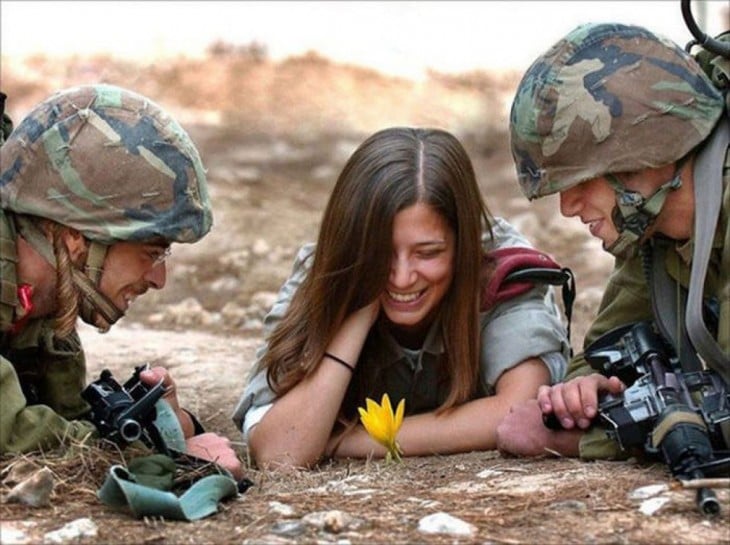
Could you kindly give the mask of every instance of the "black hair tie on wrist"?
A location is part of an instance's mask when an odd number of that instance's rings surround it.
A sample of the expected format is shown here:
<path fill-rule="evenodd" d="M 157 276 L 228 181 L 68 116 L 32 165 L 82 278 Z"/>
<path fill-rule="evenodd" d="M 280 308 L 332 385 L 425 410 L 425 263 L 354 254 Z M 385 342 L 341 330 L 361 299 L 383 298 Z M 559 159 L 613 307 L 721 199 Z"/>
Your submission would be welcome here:
<path fill-rule="evenodd" d="M 354 366 L 340 358 L 328 352 L 324 352 L 324 357 L 326 357 L 340 364 L 348 369 L 351 373 L 355 373 L 355 369 Z"/>

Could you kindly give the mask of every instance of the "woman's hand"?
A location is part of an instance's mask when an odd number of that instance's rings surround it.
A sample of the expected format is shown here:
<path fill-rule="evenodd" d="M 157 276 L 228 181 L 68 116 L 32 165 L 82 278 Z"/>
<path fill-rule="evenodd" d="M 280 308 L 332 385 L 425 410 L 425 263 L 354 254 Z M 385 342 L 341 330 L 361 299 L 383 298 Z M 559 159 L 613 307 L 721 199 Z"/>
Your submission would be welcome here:
<path fill-rule="evenodd" d="M 326 355 L 313 372 L 290 390 L 277 399 L 269 411 L 249 432 L 249 449 L 259 467 L 283 469 L 287 467 L 311 467 L 324 455 L 343 400 L 353 375 L 352 368 L 356 366 L 365 340 L 380 311 L 379 299 L 355 311 L 346 317 L 326 348 L 326 352 L 347 364 L 342 365 Z"/>
<path fill-rule="evenodd" d="M 536 400 L 532 399 L 517 404 L 511 407 L 509 412 L 498 425 L 496 430 L 497 440 L 497 448 L 500 452 L 517 456 L 524 456 L 529 457 L 547 454 L 552 451 L 557 452 L 565 456 L 578 456 L 580 438 L 583 432 L 579 430 L 565 431 L 567 430 L 554 431 L 547 428 L 543 422 L 543 414 Z"/>
<path fill-rule="evenodd" d="M 381 307 L 380 299 L 378 298 L 369 304 L 353 313 L 353 318 L 356 320 L 363 320 L 367 324 L 368 330 L 373 326 L 379 314 Z"/>

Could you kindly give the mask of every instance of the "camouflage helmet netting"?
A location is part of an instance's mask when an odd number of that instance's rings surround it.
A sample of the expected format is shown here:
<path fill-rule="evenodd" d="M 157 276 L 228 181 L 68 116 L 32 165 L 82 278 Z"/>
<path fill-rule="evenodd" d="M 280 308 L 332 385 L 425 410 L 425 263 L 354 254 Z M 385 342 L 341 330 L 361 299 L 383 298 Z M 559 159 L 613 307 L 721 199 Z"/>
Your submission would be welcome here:
<path fill-rule="evenodd" d="M 90 239 L 106 243 L 118 241 L 141 241 L 161 238 L 169 242 L 194 242 L 203 237 L 211 228 L 212 216 L 204 169 L 196 148 L 186 132 L 156 104 L 143 96 L 112 85 L 89 85 L 60 91 L 35 107 L 14 130 L 2 149 L 0 160 L 0 199 L 3 208 L 14 212 L 47 218 L 76 229 Z"/>
<path fill-rule="evenodd" d="M 672 42 L 640 27 L 615 24 L 587 24 L 577 27 L 536 60 L 526 72 L 518 87 L 510 114 L 511 147 L 520 185 L 524 194 L 531 199 L 557 192 L 587 180 L 609 173 L 628 172 L 669 164 L 681 158 L 708 136 L 723 111 L 723 99 L 695 61 L 683 50 Z"/>

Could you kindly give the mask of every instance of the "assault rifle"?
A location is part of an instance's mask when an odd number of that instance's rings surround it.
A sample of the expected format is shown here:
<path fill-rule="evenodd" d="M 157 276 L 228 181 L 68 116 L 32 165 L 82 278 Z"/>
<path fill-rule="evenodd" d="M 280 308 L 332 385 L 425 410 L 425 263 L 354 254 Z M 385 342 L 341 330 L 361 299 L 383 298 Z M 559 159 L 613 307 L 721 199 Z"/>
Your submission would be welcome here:
<path fill-rule="evenodd" d="M 121 386 L 114 378 L 109 370 L 103 370 L 97 380 L 91 383 L 80 394 L 91 406 L 89 418 L 97 428 L 101 436 L 123 446 L 139 440 L 158 452 L 171 455 L 160 432 L 154 423 L 157 414 L 155 405 L 166 391 L 161 382 L 151 387 L 140 381 L 139 373 L 149 367 L 145 365 L 136 367 L 131 378 Z"/>
<path fill-rule="evenodd" d="M 670 347 L 648 322 L 639 322 L 611 330 L 586 348 L 585 357 L 593 368 L 606 376 L 618 376 L 628 387 L 620 396 L 606 395 L 599 402 L 598 415 L 599 423 L 606 427 L 608 436 L 616 440 L 624 450 L 641 447 L 648 455 L 661 457 L 676 478 L 691 480 L 727 473 L 730 467 L 730 445 L 726 445 L 720 423 L 730 420 L 730 391 L 719 375 L 711 370 L 684 372 Z M 721 506 L 713 490 L 707 488 L 697 488 L 696 503 L 701 512 L 710 515 L 718 514 Z"/>

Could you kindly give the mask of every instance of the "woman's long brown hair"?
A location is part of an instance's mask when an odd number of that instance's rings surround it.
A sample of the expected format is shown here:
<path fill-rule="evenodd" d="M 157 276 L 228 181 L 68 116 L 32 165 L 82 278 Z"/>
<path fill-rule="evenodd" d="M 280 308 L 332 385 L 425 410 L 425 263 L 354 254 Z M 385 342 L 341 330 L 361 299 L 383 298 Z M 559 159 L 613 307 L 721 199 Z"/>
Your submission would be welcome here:
<path fill-rule="evenodd" d="M 488 211 L 479 191 L 470 159 L 460 142 L 450 133 L 437 129 L 394 127 L 377 132 L 364 141 L 350 157 L 338 178 L 323 215 L 311 270 L 293 297 L 286 314 L 268 339 L 268 350 L 262 360 L 270 385 L 279 396 L 284 394 L 317 368 L 329 343 L 347 316 L 375 300 L 384 290 L 389 276 L 392 257 L 392 227 L 397 213 L 417 203 L 425 203 L 444 217 L 455 235 L 454 277 L 440 308 L 450 390 L 447 398 L 439 409 L 444 410 L 469 400 L 477 386 L 479 359 L 479 337 L 478 314 L 480 271 L 482 259 L 481 234 L 483 229 L 491 230 Z"/>

